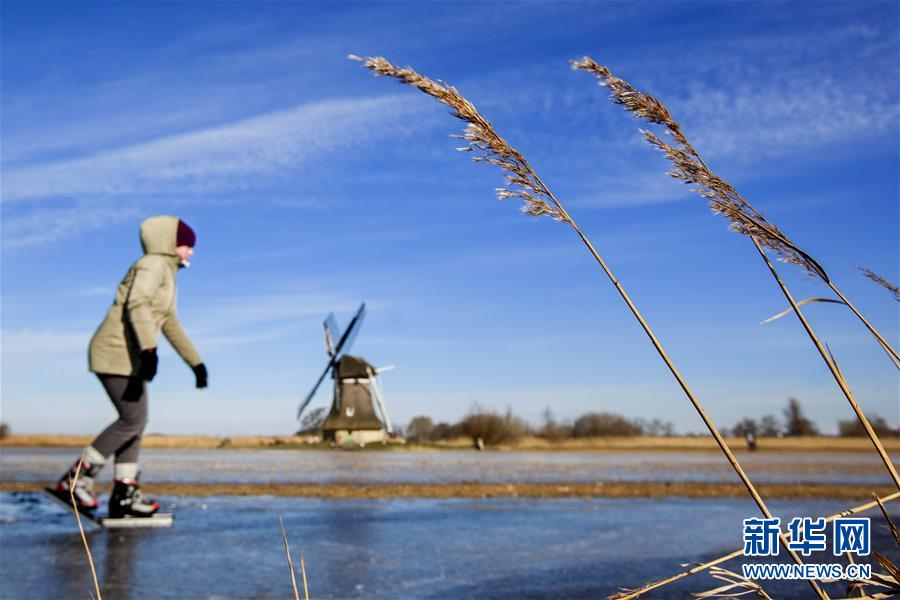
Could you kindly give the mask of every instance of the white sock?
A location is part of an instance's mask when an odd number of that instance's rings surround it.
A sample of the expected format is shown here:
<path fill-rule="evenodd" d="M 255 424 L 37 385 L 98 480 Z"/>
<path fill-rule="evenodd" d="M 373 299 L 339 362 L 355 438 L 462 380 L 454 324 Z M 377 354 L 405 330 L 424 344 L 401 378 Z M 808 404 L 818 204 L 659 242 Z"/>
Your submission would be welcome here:
<path fill-rule="evenodd" d="M 138 475 L 138 463 L 117 463 L 115 465 L 115 479 L 119 481 L 126 480 L 136 480 Z"/>
<path fill-rule="evenodd" d="M 83 455 L 85 462 L 95 466 L 102 467 L 106 462 L 106 457 L 102 453 L 92 446 L 89 446 L 85 448 Z"/>

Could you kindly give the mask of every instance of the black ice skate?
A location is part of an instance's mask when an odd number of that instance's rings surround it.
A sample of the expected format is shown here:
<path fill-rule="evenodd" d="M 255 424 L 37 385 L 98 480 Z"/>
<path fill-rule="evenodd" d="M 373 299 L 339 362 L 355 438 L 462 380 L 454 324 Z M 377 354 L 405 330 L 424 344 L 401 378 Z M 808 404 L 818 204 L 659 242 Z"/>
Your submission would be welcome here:
<path fill-rule="evenodd" d="M 90 513 L 97 509 L 99 502 L 93 491 L 94 480 L 103 465 L 94 465 L 87 462 L 83 462 L 74 486 L 74 496 L 78 509 Z M 54 489 L 47 489 L 65 503 L 70 504 L 72 487 L 71 483 L 78 469 L 79 462 L 75 462 L 70 468 L 60 479 Z"/>
<path fill-rule="evenodd" d="M 159 510 L 159 503 L 147 497 L 141 492 L 137 479 L 116 480 L 109 502 L 109 519 L 115 519 L 127 517 L 152 517 Z"/>

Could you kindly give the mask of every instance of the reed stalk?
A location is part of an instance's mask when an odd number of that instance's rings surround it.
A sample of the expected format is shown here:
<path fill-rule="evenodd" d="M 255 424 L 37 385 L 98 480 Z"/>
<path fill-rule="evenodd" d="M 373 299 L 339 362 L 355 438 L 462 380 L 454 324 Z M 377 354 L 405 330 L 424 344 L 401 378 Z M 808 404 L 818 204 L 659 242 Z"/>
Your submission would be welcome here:
<path fill-rule="evenodd" d="M 859 319 L 879 342 L 892 358 L 896 368 L 900 369 L 900 355 L 865 318 L 843 293 L 837 288 L 833 281 L 828 280 L 826 283 L 843 302 Z"/>
<path fill-rule="evenodd" d="M 662 102 L 650 95 L 637 90 L 627 82 L 615 76 L 588 56 L 579 61 L 572 61 L 573 68 L 594 74 L 609 91 L 612 101 L 623 106 L 637 118 L 653 123 L 665 126 L 674 143 L 670 145 L 651 132 L 641 131 L 647 141 L 661 150 L 674 166 L 671 176 L 686 183 L 700 185 L 695 191 L 709 200 L 712 211 L 729 218 L 734 230 L 749 237 L 778 285 L 781 289 L 863 427 L 898 489 L 900 489 L 900 478 L 881 442 L 853 395 L 847 383 L 829 356 L 763 249 L 762 245 L 778 254 L 783 261 L 798 265 L 828 285 L 867 327 L 897 364 L 900 356 L 878 333 L 832 282 L 820 264 L 799 248 L 772 223 L 747 202 L 732 186 L 711 171 Z"/>
<path fill-rule="evenodd" d="M 680 126 L 671 116 L 664 104 L 654 97 L 638 90 L 589 57 L 584 57 L 580 60 L 571 61 L 572 67 L 595 75 L 603 86 L 609 88 L 611 101 L 623 106 L 637 118 L 656 124 L 665 126 L 674 143 L 669 144 L 651 132 L 641 130 L 647 141 L 661 150 L 674 165 L 674 170 L 668 174 L 687 184 L 696 184 L 700 187 L 693 190 L 708 200 L 713 211 L 729 219 L 733 230 L 745 235 L 756 237 L 761 244 L 778 254 L 781 260 L 800 266 L 811 275 L 820 279 L 834 291 L 892 357 L 896 368 L 900 362 L 900 355 L 849 301 L 837 287 L 820 264 L 792 241 L 771 222 L 751 205 L 727 182 L 715 175 L 703 161 L 698 153 L 685 136 Z"/>
<path fill-rule="evenodd" d="M 299 600 L 299 593 L 293 565 L 288 541 L 284 525 L 283 518 L 280 516 L 281 533 L 289 567 L 291 575 L 292 586 L 294 592 L 295 600 Z M 305 583 L 305 576 L 304 578 L 304 585 Z"/>
<path fill-rule="evenodd" d="M 634 590 L 625 590 L 607 597 L 607 600 L 633 600 L 647 593 L 679 580 L 743 556 L 743 548 L 708 562 L 696 565 L 682 572 L 668 578 L 647 584 Z M 840 512 L 824 518 L 826 522 L 831 522 L 838 518 L 842 518 L 870 510 L 883 504 L 900 498 L 900 492 L 895 492 L 887 496 L 880 498 L 876 496 L 875 500 Z M 787 539 L 787 534 L 781 533 L 782 537 Z"/>
<path fill-rule="evenodd" d="M 75 498 L 74 491 L 80 475 L 83 464 L 84 454 L 82 453 L 74 475 L 69 482 L 70 494 L 70 498 L 75 514 L 81 538 L 87 555 L 94 586 L 97 596 L 97 600 L 102 600 L 101 592 L 97 575 L 89 545 L 85 534 L 83 525 L 81 520 L 77 502 Z"/>
<path fill-rule="evenodd" d="M 694 597 L 703 600 L 711 598 L 731 598 L 753 593 L 759 598 L 763 600 L 774 600 L 759 584 L 754 581 L 736 573 L 719 567 L 714 567 L 710 569 L 710 575 L 714 578 L 726 582 L 726 584 L 717 588 L 703 592 L 691 594 Z"/>
<path fill-rule="evenodd" d="M 570 225 L 612 283 L 649 338 L 653 346 L 673 375 L 764 516 L 772 519 L 772 514 L 721 435 L 636 306 L 591 242 L 562 204 L 544 183 L 522 154 L 509 145 L 467 99 L 451 86 L 433 81 L 409 68 L 398 68 L 382 57 L 363 59 L 351 55 L 351 59 L 362 60 L 365 67 L 377 76 L 387 76 L 418 89 L 451 108 L 454 116 L 467 123 L 464 135 L 455 137 L 465 140 L 469 145 L 457 150 L 475 153 L 474 161 L 493 164 L 506 171 L 507 187 L 496 189 L 499 199 L 520 198 L 524 202 L 522 210 L 525 214 L 537 217 L 546 216 Z M 802 564 L 800 557 L 782 540 L 785 548 L 797 564 Z M 814 580 L 809 582 L 820 598 L 828 597 Z"/>
<path fill-rule="evenodd" d="M 897 528 L 892 519 L 886 510 L 882 500 L 877 495 L 873 493 L 873 497 L 878 504 L 878 506 L 889 526 L 892 535 L 894 539 L 898 546 L 900 546 L 900 532 Z"/>
<path fill-rule="evenodd" d="M 304 559 L 302 551 L 301 550 L 300 555 L 301 571 L 305 600 L 309 600 L 309 593 L 308 589 L 307 578 Z"/>
<path fill-rule="evenodd" d="M 751 236 L 751 239 L 774 278 L 793 309 L 805 330 L 826 364 L 839 387 L 844 394 L 875 448 L 898 489 L 900 489 L 900 477 L 876 433 L 855 398 L 837 364 L 832 355 L 827 351 L 817 336 L 790 292 L 755 237 Z"/>
<path fill-rule="evenodd" d="M 847 598 L 854 597 L 858 598 L 867 596 L 864 583 L 861 581 L 851 581 L 848 586 L 847 594 Z M 853 565 L 858 564 L 854 558 L 853 553 L 848 551 L 844 553 L 849 565 Z"/>

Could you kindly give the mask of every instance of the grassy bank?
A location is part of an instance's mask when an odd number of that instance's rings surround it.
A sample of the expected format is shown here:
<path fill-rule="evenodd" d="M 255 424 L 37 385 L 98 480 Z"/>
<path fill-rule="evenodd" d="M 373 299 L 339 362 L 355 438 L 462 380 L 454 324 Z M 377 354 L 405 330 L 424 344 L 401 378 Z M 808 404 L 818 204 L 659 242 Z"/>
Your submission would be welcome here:
<path fill-rule="evenodd" d="M 153 495 L 191 497 L 232 496 L 278 496 L 285 497 L 386 499 L 395 498 L 431 498 L 438 499 L 461 498 L 618 498 L 637 497 L 746 498 L 746 489 L 739 483 L 637 482 L 594 483 L 485 483 L 469 482 L 442 484 L 306 484 L 300 483 L 266 484 L 214 483 L 216 484 L 151 482 L 144 485 L 147 492 Z M 873 491 L 883 497 L 895 490 L 887 486 L 872 487 L 855 485 L 814 484 L 763 484 L 757 487 L 766 498 L 781 499 L 831 499 L 864 500 L 871 499 Z M 0 492 L 36 492 L 41 490 L 43 484 L 27 482 L 0 482 Z"/>
<path fill-rule="evenodd" d="M 633 436 L 629 437 L 578 438 L 553 442 L 537 437 L 526 437 L 514 444 L 497 446 L 498 450 L 513 451 L 719 451 L 710 436 L 694 437 L 683 436 L 669 437 Z M 328 448 L 328 444 L 310 444 L 295 436 L 238 436 L 234 437 L 210 436 L 167 435 L 152 434 L 144 437 L 143 448 L 166 449 L 319 449 Z M 759 438 L 757 451 L 764 452 L 796 451 L 801 452 L 872 452 L 871 442 L 865 438 L 810 437 L 786 437 L 782 438 Z M 15 434 L 0 440 L 0 447 L 60 447 L 77 448 L 84 447 L 92 441 L 92 436 L 51 435 L 47 434 Z M 468 449 L 473 446 L 466 437 L 452 440 L 421 444 L 409 444 L 371 445 L 373 449 L 388 449 L 394 451 L 460 449 Z M 893 453 L 900 453 L 900 438 L 881 438 L 887 450 Z M 746 444 L 742 438 L 727 438 L 729 445 L 737 451 L 746 450 Z"/>

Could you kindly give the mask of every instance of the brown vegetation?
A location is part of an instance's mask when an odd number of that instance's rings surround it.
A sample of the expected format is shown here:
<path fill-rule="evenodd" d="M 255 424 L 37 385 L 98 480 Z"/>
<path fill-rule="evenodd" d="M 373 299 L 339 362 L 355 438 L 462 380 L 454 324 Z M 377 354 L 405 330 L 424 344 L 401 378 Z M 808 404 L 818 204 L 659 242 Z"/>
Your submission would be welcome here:
<path fill-rule="evenodd" d="M 530 426 L 523 420 L 513 415 L 511 411 L 502 416 L 492 411 L 487 411 L 480 409 L 474 409 L 459 424 L 461 431 L 475 443 L 480 440 L 486 445 L 494 445 L 514 443 L 530 432 Z"/>
<path fill-rule="evenodd" d="M 860 422 L 854 419 L 844 420 L 838 422 L 839 435 L 842 437 L 865 437 L 867 433 Z M 873 414 L 870 419 L 870 423 L 874 431 L 883 439 L 891 436 L 900 437 L 900 429 L 893 429 L 882 417 Z"/>
<path fill-rule="evenodd" d="M 666 482 L 554 483 L 488 483 L 468 482 L 440 484 L 397 483 L 377 484 L 341 483 L 315 484 L 293 483 L 145 483 L 146 490 L 152 495 L 201 497 L 222 496 L 264 496 L 383 499 L 388 498 L 493 498 L 520 497 L 524 498 L 603 497 L 646 497 L 653 498 L 674 496 L 696 498 L 719 497 L 745 497 L 746 492 L 741 484 L 733 483 Z M 871 499 L 873 490 L 880 495 L 889 494 L 892 488 L 835 484 L 762 484 L 758 488 L 769 497 L 785 499 Z M 0 482 L 0 492 L 26 492 L 39 491 L 43 484 L 26 482 Z"/>
<path fill-rule="evenodd" d="M 642 426 L 619 415 L 603 412 L 605 413 L 589 413 L 580 417 L 575 421 L 572 432 L 573 437 L 579 438 L 588 437 L 602 437 L 613 436 L 632 437 L 644 434 Z"/>
<path fill-rule="evenodd" d="M 513 443 L 500 444 L 494 448 L 503 451 L 656 451 L 660 452 L 715 451 L 719 448 L 710 436 L 687 436 L 653 437 L 649 436 L 568 438 L 554 440 L 534 435 L 525 435 Z M 326 444 L 309 444 L 294 436 L 242 436 L 227 438 L 212 436 L 164 436 L 152 435 L 144 438 L 144 448 L 175 450 L 256 450 L 271 449 L 298 450 L 318 450 L 331 447 Z M 764 452 L 867 452 L 872 448 L 864 438 L 819 436 L 815 437 L 759 437 L 758 450 Z M 15 434 L 0 442 L 0 447 L 49 447 L 82 448 L 91 442 L 92 436 L 29 435 Z M 452 450 L 472 448 L 470 438 L 461 435 L 434 441 L 424 440 L 403 445 L 390 445 L 386 449 L 390 451 Z M 885 445 L 890 452 L 900 452 L 900 437 L 884 439 Z M 726 442 L 737 448 L 744 447 L 742 437 L 729 437 Z M 380 445 L 359 450 L 366 451 L 381 449 Z"/>

